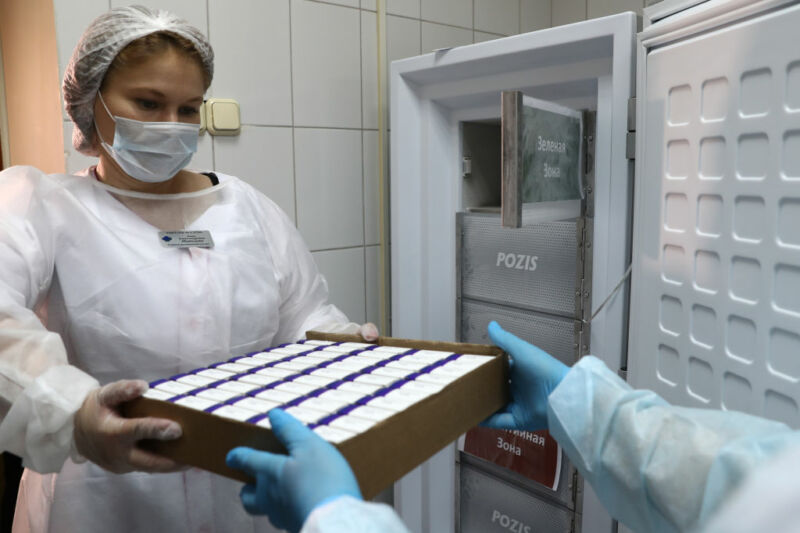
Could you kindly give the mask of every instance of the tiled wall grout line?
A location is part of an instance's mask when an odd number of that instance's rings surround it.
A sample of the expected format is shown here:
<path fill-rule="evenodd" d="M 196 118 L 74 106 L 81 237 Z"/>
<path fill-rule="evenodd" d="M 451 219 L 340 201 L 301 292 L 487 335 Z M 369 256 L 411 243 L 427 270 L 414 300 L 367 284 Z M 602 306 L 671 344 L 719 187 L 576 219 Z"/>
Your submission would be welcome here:
<path fill-rule="evenodd" d="M 295 227 L 299 227 L 299 219 L 297 191 L 297 168 L 295 130 L 294 103 L 294 71 L 293 48 L 292 41 L 293 37 L 292 24 L 292 0 L 287 0 L 289 4 L 288 8 L 289 16 L 289 64 L 290 100 L 290 104 L 292 131 L 292 171 L 294 206 Z"/>
<path fill-rule="evenodd" d="M 361 99 L 359 108 L 361 119 L 360 152 L 361 160 L 361 178 L 362 192 L 361 190 L 362 204 L 361 214 L 362 216 L 362 245 L 367 245 L 366 244 L 366 175 L 364 165 L 365 154 L 364 151 L 364 123 L 365 119 L 364 112 L 364 40 L 363 13 L 359 10 L 359 28 L 360 32 L 359 45 L 360 43 L 359 51 L 360 83 Z M 364 292 L 363 307 L 365 322 L 368 321 L 367 314 L 367 279 L 366 248 L 362 246 L 362 262 L 364 267 L 364 274 L 363 278 Z"/>

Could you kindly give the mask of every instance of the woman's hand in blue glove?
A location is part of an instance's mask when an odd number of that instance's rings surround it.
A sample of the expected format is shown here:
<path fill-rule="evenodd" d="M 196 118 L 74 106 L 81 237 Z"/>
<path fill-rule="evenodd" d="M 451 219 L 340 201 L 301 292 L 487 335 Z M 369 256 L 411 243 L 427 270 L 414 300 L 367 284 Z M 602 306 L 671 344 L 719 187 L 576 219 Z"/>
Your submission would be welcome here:
<path fill-rule="evenodd" d="M 242 447 L 231 450 L 226 459 L 228 466 L 244 471 L 256 479 L 256 484 L 245 485 L 241 492 L 241 500 L 246 510 L 252 514 L 266 514 L 276 527 L 294 532 L 299 531 L 309 514 L 318 506 L 345 494 L 361 499 L 361 494 L 355 477 L 347 462 L 334 446 L 324 440 L 292 416 L 279 409 L 274 409 L 268 413 L 273 432 L 288 450 L 289 455 L 275 454 Z"/>
<path fill-rule="evenodd" d="M 488 328 L 489 336 L 494 343 L 510 355 L 510 390 L 511 400 L 505 407 L 480 424 L 485 427 L 500 429 L 512 429 L 533 431 L 547 428 L 547 404 L 549 395 L 556 388 L 568 371 L 568 367 L 539 348 L 526 342 L 501 328 L 496 322 L 492 321 Z"/>

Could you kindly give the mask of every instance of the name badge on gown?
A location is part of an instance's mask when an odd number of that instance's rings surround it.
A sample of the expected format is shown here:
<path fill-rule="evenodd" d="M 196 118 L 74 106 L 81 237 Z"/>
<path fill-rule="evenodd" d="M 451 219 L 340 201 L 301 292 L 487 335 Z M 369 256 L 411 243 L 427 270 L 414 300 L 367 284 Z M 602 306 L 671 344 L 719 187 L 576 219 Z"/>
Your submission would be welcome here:
<path fill-rule="evenodd" d="M 188 248 L 192 247 L 207 248 L 214 248 L 214 243 L 210 232 L 205 230 L 195 231 L 181 230 L 183 231 L 162 231 L 158 233 L 159 240 L 163 246 L 170 248 Z"/>

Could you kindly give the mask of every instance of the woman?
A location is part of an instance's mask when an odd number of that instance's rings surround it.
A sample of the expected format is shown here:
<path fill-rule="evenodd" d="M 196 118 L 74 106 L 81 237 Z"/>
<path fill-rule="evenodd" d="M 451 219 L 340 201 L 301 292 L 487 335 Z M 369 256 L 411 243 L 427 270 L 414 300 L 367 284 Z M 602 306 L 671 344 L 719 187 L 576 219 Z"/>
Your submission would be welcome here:
<path fill-rule="evenodd" d="M 169 13 L 132 7 L 115 9 L 93 21 L 77 46 L 65 74 L 63 91 L 67 112 L 75 123 L 74 146 L 81 152 L 100 157 L 97 166 L 75 175 L 45 175 L 31 167 L 15 167 L 0 173 L 0 409 L 0 447 L 23 457 L 27 466 L 20 488 L 14 529 L 18 531 L 241 531 L 270 530 L 266 522 L 254 521 L 240 509 L 237 483 L 202 471 L 182 469 L 179 464 L 137 448 L 138 439 L 178 439 L 181 426 L 168 420 L 149 418 L 126 420 L 118 415 L 119 404 L 144 394 L 148 381 L 301 337 L 310 329 L 359 332 L 370 341 L 378 335 L 373 324 L 348 324 L 345 316 L 327 301 L 327 287 L 293 224 L 273 202 L 234 176 L 185 170 L 197 145 L 200 106 L 213 74 L 213 51 L 203 34 Z"/>

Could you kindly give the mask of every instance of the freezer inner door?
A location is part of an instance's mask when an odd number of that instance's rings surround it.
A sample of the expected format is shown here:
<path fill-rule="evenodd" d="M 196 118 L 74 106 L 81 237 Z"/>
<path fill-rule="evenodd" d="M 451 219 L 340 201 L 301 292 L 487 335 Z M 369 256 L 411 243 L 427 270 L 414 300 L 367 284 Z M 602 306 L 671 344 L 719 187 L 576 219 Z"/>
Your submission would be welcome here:
<path fill-rule="evenodd" d="M 696 32 L 670 42 L 669 35 L 642 34 L 647 59 L 639 74 L 639 142 L 637 160 L 631 314 L 628 368 L 631 385 L 653 389 L 671 402 L 691 406 L 736 409 L 799 426 L 800 376 L 800 49 L 797 45 L 797 29 L 800 25 L 800 5 L 779 7 L 757 13 L 751 4 L 748 15 L 732 24 L 729 12 L 716 18 L 686 16 L 682 31 L 695 24 Z"/>

